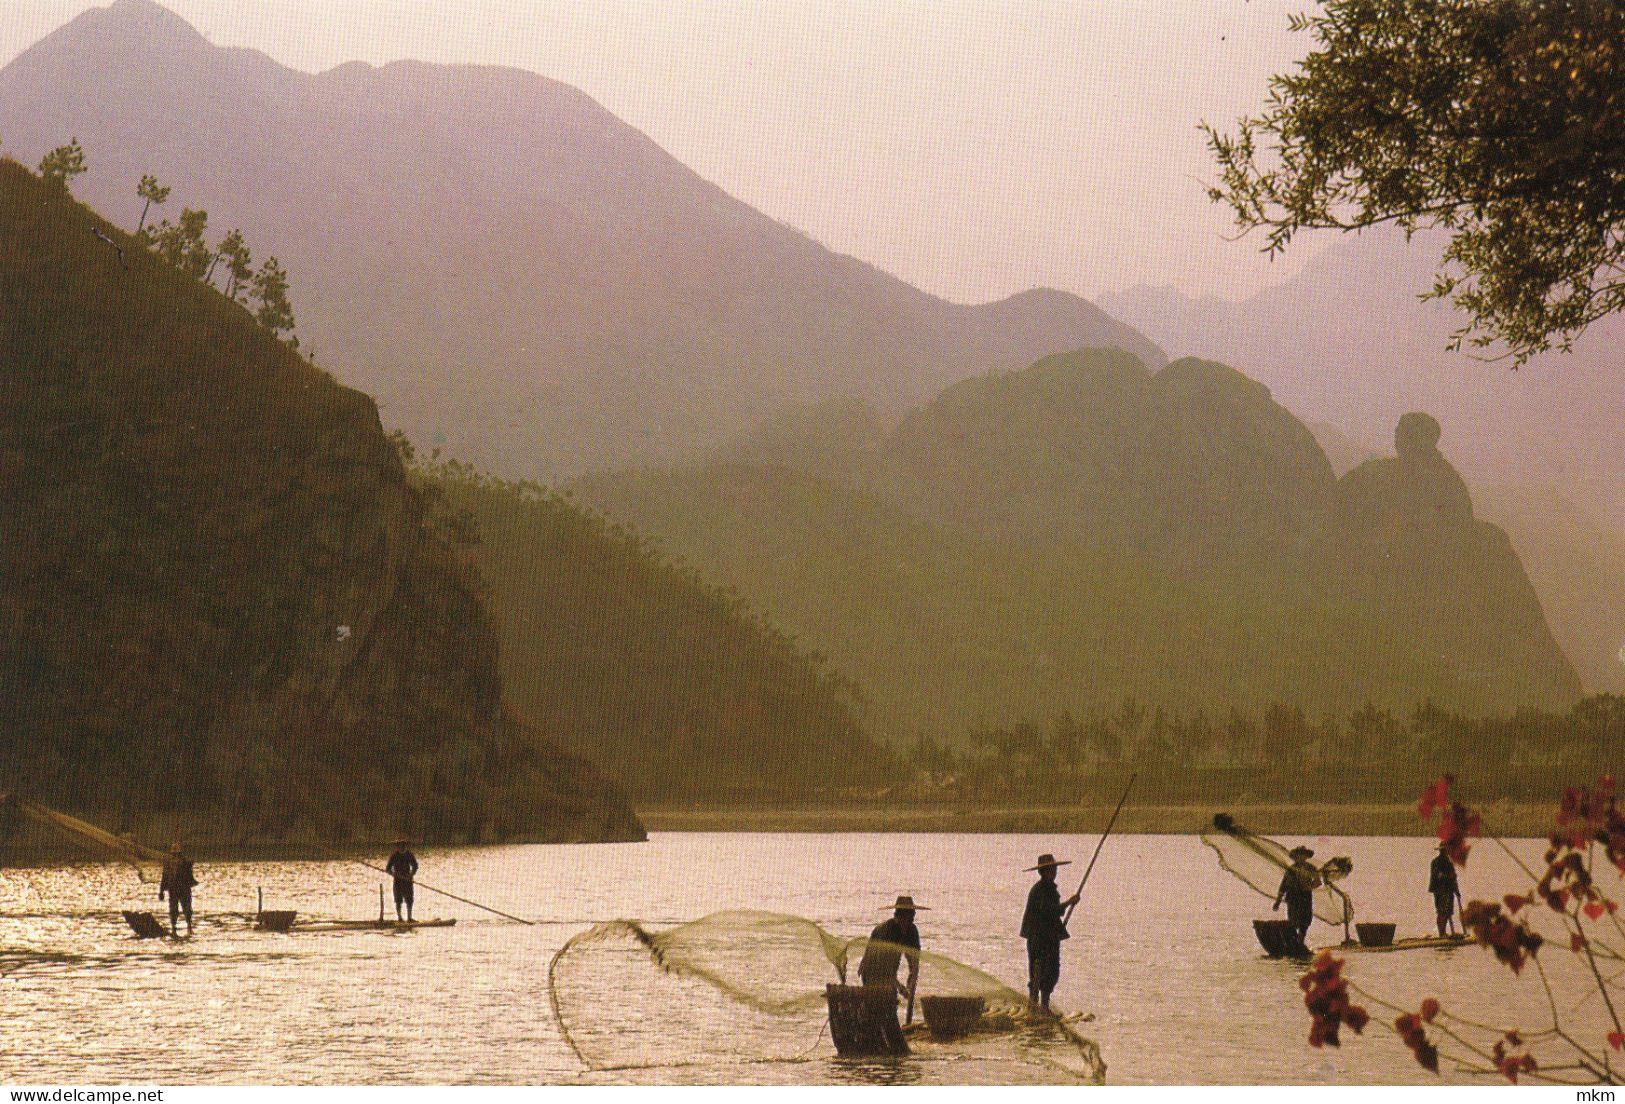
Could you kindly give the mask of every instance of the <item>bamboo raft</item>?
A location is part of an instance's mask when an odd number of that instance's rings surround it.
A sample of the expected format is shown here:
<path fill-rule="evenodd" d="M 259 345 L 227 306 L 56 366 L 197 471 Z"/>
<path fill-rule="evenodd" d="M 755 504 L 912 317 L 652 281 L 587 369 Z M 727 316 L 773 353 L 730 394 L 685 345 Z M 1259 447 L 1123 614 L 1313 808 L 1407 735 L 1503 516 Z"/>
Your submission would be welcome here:
<path fill-rule="evenodd" d="M 357 930 L 382 930 L 397 931 L 424 928 L 446 928 L 456 925 L 456 918 L 412 921 L 368 919 L 364 920 L 312 920 L 292 923 L 286 930 L 294 932 Z"/>
<path fill-rule="evenodd" d="M 1412 937 L 1394 940 L 1394 924 L 1356 924 L 1360 939 L 1318 949 L 1340 952 L 1361 953 L 1385 953 L 1415 950 L 1450 950 L 1470 944 L 1474 941 L 1466 935 Z M 1258 941 L 1269 957 L 1308 958 L 1315 953 L 1305 945 L 1289 922 L 1282 920 L 1254 920 L 1253 925 Z"/>
<path fill-rule="evenodd" d="M 447 928 L 456 925 L 456 919 L 435 919 L 419 921 L 402 921 L 382 919 L 348 920 L 314 920 L 298 921 L 296 911 L 264 911 L 254 915 L 254 930 L 285 933 L 357 930 L 402 931 L 424 928 Z M 123 910 L 122 917 L 138 938 L 169 938 L 173 935 L 160 919 L 150 912 Z M 240 917 L 243 913 L 231 914 Z"/>
<path fill-rule="evenodd" d="M 1416 937 L 1396 940 L 1386 944 L 1374 945 L 1359 944 L 1347 945 L 1337 949 L 1351 952 L 1378 953 L 1425 949 L 1446 950 L 1468 945 L 1474 942 L 1471 937 L 1463 935 L 1448 935 L 1443 937 L 1436 936 Z"/>

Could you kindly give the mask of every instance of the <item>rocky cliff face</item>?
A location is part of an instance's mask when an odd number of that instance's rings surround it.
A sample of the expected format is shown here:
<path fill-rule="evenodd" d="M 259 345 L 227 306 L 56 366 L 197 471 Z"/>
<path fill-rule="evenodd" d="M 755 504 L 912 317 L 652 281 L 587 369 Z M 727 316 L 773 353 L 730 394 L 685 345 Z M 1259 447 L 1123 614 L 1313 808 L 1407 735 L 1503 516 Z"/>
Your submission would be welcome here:
<path fill-rule="evenodd" d="M 399 827 L 427 839 L 639 839 L 638 822 L 588 767 L 518 726 L 504 708 L 493 633 L 477 598 L 477 587 L 404 472 L 368 397 L 339 385 L 256 325 L 241 307 L 167 266 L 54 187 L 8 161 L 0 174 L 0 518 L 8 538 L 0 552 L 0 692 L 5 711 L 0 766 L 9 782 L 41 799 L 114 813 L 129 824 L 160 811 L 215 818 L 242 836 L 318 833 L 329 839 Z"/>
<path fill-rule="evenodd" d="M 1579 697 L 1580 682 L 1552 637 L 1538 597 L 1506 534 L 1493 524 L 1476 519 L 1467 485 L 1439 450 L 1440 424 L 1425 412 L 1402 415 L 1395 432 L 1395 457 L 1369 460 L 1348 472 L 1338 483 L 1319 548 L 1327 587 L 1366 606 L 1372 617 L 1403 628 L 1419 649 L 1468 691 L 1477 685 L 1486 696 L 1501 696 L 1516 687 L 1529 702 L 1550 705 Z"/>

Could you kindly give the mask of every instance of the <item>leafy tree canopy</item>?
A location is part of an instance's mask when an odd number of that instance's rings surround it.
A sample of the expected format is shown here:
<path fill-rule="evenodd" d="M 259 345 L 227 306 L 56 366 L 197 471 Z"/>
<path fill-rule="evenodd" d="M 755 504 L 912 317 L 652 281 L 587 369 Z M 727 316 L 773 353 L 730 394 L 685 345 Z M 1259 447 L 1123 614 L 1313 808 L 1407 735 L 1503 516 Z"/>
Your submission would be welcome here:
<path fill-rule="evenodd" d="M 65 188 L 73 177 L 83 174 L 87 170 L 86 159 L 76 137 L 71 139 L 69 144 L 58 147 L 45 154 L 39 165 L 39 172 L 43 178 Z"/>
<path fill-rule="evenodd" d="M 1209 197 L 1232 207 L 1241 228 L 1267 230 L 1267 251 L 1281 251 L 1300 228 L 1356 229 L 1391 222 L 1408 232 L 1443 226 L 1452 234 L 1429 298 L 1449 298 L 1467 318 L 1451 345 L 1503 350 L 1517 366 L 1547 348 L 1567 349 L 1588 324 L 1625 306 L 1625 7 L 1616 0 L 1328 0 L 1320 14 L 1294 17 L 1292 29 L 1312 35 L 1317 45 L 1294 72 L 1273 77 L 1267 107 L 1227 134 L 1203 124 L 1222 175 Z"/>

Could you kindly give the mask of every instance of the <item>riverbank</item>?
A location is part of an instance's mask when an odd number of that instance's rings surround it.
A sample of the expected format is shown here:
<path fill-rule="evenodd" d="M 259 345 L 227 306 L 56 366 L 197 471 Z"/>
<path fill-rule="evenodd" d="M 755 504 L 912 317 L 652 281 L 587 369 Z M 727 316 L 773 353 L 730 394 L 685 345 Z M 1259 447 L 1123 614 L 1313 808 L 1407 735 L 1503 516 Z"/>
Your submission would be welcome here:
<path fill-rule="evenodd" d="M 1100 832 L 1112 815 L 1112 803 L 1059 806 L 769 806 L 639 806 L 637 813 L 650 832 L 854 832 L 1087 834 Z M 1267 834 L 1398 836 L 1430 836 L 1433 829 L 1419 818 L 1415 803 L 1283 804 L 1245 804 L 1222 807 L 1251 830 Z M 1194 834 L 1208 825 L 1218 808 L 1204 804 L 1125 805 L 1114 831 L 1139 834 Z M 1554 803 L 1495 801 L 1480 807 L 1486 831 L 1510 837 L 1539 837 L 1549 833 L 1555 809 Z"/>

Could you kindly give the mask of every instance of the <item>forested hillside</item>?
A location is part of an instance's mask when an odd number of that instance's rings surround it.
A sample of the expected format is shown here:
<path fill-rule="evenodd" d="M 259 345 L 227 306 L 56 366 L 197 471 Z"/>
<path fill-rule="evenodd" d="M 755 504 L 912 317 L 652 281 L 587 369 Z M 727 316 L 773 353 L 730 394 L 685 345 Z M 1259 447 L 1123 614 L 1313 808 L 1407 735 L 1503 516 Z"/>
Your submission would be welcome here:
<path fill-rule="evenodd" d="M 757 796 L 806 796 L 883 787 L 896 779 L 899 763 L 867 736 L 853 685 L 823 661 L 754 612 L 735 593 L 701 581 L 693 569 L 672 562 L 647 540 L 558 494 L 481 475 L 461 464 L 428 462 L 416 469 L 450 516 L 466 518 L 478 536 L 466 552 L 488 583 L 488 601 L 501 644 L 501 668 L 509 697 L 520 716 L 596 763 L 637 797 L 665 800 Z"/>
<path fill-rule="evenodd" d="M 0 786 L 125 827 L 211 825 L 234 839 L 372 837 L 396 829 L 429 839 L 640 839 L 639 822 L 590 766 L 530 732 L 504 707 L 494 631 L 477 601 L 475 580 L 426 514 L 367 396 L 338 385 L 236 304 L 74 201 L 64 185 L 0 161 L 0 581 Z"/>

